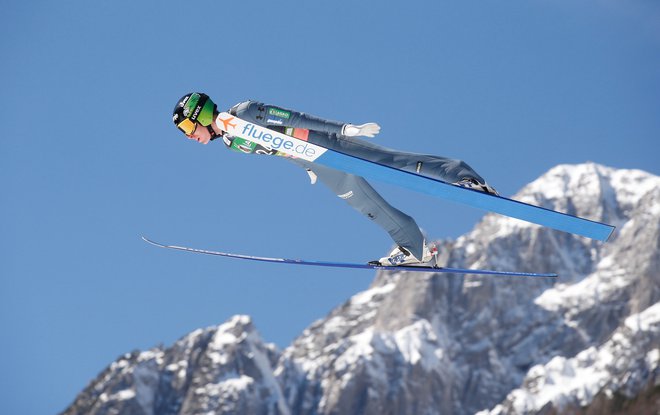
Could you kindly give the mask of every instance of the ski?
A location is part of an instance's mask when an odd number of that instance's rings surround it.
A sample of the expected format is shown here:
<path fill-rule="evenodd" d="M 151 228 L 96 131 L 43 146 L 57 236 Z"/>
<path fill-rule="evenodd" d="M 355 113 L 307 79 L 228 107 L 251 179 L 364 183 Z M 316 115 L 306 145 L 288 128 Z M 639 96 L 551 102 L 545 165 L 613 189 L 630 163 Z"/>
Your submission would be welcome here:
<path fill-rule="evenodd" d="M 149 244 L 162 248 L 215 256 L 271 263 L 325 267 L 363 269 L 415 272 L 437 273 L 466 274 L 497 276 L 522 277 L 541 277 L 556 278 L 558 274 L 552 273 L 533 273 L 470 269 L 452 268 L 421 266 L 388 266 L 369 264 L 308 260 L 264 257 L 223 252 L 179 246 L 162 244 L 142 236 L 142 239 Z"/>
<path fill-rule="evenodd" d="M 458 186 L 411 172 L 397 169 L 371 161 L 322 147 L 318 145 L 262 127 L 224 112 L 218 115 L 216 124 L 229 134 L 251 141 L 293 157 L 299 158 L 369 179 L 377 180 L 404 187 L 416 191 L 544 226 L 606 242 L 614 230 L 613 226 L 499 196 L 492 195 Z"/>

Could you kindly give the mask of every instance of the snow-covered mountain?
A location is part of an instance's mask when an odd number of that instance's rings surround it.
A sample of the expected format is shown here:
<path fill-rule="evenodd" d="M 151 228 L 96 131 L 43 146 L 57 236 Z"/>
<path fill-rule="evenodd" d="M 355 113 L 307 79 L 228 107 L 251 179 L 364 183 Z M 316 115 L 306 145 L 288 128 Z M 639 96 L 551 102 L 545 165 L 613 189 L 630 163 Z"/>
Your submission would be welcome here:
<path fill-rule="evenodd" d="M 168 349 L 158 348 L 149 351 L 126 354 L 113 363 L 79 395 L 74 403 L 65 413 L 76 414 L 192 414 L 202 413 L 289 414 L 288 406 L 284 400 L 278 383 L 274 375 L 274 369 L 279 355 L 274 346 L 263 343 L 248 316 L 236 316 L 220 326 L 195 331 L 182 338 Z"/>
<path fill-rule="evenodd" d="M 279 414 L 400 414 L 656 413 L 660 407 L 660 178 L 638 170 L 616 170 L 592 163 L 558 166 L 521 190 L 514 198 L 618 226 L 610 241 L 604 244 L 489 213 L 471 232 L 455 241 L 441 241 L 441 263 L 447 266 L 558 272 L 560 279 L 496 278 L 490 277 L 379 272 L 369 290 L 357 294 L 305 330 L 290 346 L 281 352 L 261 340 L 248 316 L 238 316 L 219 326 L 193 332 L 169 347 L 125 355 L 112 364 L 77 397 L 65 414 L 191 414 L 202 413 Z"/>

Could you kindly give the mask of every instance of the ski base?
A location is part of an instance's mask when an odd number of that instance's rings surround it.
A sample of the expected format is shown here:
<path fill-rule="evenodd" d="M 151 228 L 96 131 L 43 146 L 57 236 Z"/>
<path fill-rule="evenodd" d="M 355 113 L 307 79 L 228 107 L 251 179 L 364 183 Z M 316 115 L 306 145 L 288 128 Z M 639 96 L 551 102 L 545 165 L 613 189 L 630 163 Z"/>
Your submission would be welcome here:
<path fill-rule="evenodd" d="M 146 242 L 157 247 L 202 254 L 255 261 L 284 264 L 316 266 L 322 267 L 366 269 L 415 272 L 438 273 L 463 274 L 485 275 L 496 276 L 531 277 L 537 277 L 556 278 L 558 274 L 552 273 L 539 273 L 517 272 L 454 268 L 419 266 L 389 266 L 370 263 L 365 264 L 340 262 L 277 258 L 262 257 L 222 252 L 179 246 L 162 244 L 149 239 L 143 236 L 142 239 Z"/>

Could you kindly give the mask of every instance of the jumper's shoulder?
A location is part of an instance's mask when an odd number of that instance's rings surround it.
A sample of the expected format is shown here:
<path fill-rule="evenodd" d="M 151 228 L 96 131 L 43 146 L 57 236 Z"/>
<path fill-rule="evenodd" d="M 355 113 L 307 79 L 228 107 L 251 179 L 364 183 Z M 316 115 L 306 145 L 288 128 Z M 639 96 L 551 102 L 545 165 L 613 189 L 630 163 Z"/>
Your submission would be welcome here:
<path fill-rule="evenodd" d="M 227 112 L 235 116 L 241 117 L 244 113 L 248 112 L 251 106 L 252 106 L 257 102 L 250 100 L 245 100 L 247 101 L 240 102 L 231 107 Z"/>

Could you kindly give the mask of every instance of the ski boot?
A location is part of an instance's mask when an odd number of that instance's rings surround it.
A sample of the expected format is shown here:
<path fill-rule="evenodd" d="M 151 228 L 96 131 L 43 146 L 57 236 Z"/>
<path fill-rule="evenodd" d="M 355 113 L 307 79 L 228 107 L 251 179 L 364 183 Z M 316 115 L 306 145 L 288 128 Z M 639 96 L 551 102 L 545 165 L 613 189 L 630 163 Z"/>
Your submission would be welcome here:
<path fill-rule="evenodd" d="M 452 184 L 462 187 L 475 190 L 489 194 L 499 196 L 499 193 L 491 186 L 486 183 L 481 183 L 473 178 L 464 178 L 457 182 Z"/>
<path fill-rule="evenodd" d="M 389 255 L 378 260 L 369 262 L 370 265 L 393 266 L 409 265 L 416 266 L 435 267 L 436 266 L 437 248 L 434 243 L 427 246 L 424 242 L 423 256 L 421 261 L 414 256 L 406 249 L 398 245 Z"/>

